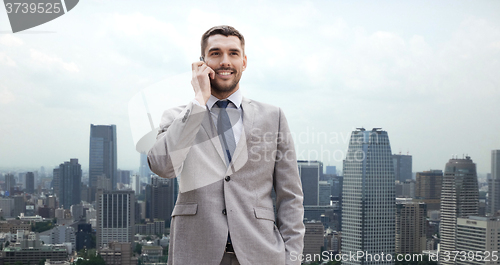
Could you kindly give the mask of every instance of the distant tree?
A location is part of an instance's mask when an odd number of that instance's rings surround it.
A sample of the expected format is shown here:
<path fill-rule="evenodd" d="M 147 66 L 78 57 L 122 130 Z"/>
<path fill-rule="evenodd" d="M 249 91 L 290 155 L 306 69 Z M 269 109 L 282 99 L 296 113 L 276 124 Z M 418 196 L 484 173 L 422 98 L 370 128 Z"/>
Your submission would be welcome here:
<path fill-rule="evenodd" d="M 134 252 L 140 255 L 142 251 L 142 245 L 140 244 L 136 244 L 134 250 Z"/>
<path fill-rule="evenodd" d="M 94 256 L 89 258 L 88 260 L 82 259 L 78 260 L 75 265 L 106 265 L 104 260 L 99 254 L 98 256 Z"/>

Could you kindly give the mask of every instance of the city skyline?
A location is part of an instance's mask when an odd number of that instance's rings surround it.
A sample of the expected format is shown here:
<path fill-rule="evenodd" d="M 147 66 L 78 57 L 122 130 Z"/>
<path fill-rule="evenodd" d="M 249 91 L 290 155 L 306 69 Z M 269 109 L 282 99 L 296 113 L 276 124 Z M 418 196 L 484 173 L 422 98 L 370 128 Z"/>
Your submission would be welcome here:
<path fill-rule="evenodd" d="M 147 7 L 127 2 L 93 0 L 80 4 L 65 16 L 18 34 L 9 33 L 9 24 L 6 12 L 0 12 L 0 110 L 4 114 L 0 118 L 0 168 L 41 167 L 51 168 L 70 158 L 78 158 L 84 171 L 89 169 L 88 138 L 90 124 L 116 124 L 118 139 L 118 168 L 136 170 L 140 162 L 133 137 L 129 114 L 129 103 L 134 96 L 158 82 L 190 71 L 192 62 L 198 60 L 200 36 L 212 25 L 231 24 L 245 35 L 248 66 L 242 76 L 241 87 L 246 97 L 281 107 L 287 116 L 291 131 L 297 136 L 296 146 L 300 160 L 316 160 L 340 168 L 347 149 L 350 132 L 357 127 L 380 127 L 390 132 L 393 152 L 413 155 L 413 172 L 440 169 L 452 154 L 473 156 L 481 175 L 490 171 L 490 150 L 500 149 L 499 124 L 495 115 L 500 112 L 500 76 L 496 74 L 500 69 L 500 1 L 420 1 L 416 2 L 386 1 L 369 2 L 299 1 L 258 2 L 249 6 L 241 1 L 222 7 L 203 2 L 167 4 L 162 1 L 149 1 Z M 189 77 L 181 87 L 164 87 L 167 94 L 176 96 L 183 105 L 193 98 Z M 170 107 L 166 98 L 164 108 L 151 113 L 153 122 L 157 127 L 163 109 Z M 323 149 L 331 154 L 327 157 L 308 156 L 308 151 L 321 154 Z M 328 134 L 326 140 L 316 141 L 324 133 Z"/>

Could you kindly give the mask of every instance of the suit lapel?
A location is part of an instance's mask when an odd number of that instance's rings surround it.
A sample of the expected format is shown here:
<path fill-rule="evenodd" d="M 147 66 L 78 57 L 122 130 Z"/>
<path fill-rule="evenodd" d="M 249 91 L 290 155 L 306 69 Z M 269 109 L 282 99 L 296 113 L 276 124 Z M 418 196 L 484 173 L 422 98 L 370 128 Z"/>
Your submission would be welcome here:
<path fill-rule="evenodd" d="M 210 112 L 207 107 L 206 111 L 206 115 L 207 117 L 203 119 L 202 124 L 201 124 L 206 133 L 213 145 L 219 155 L 219 156 L 224 163 L 225 165 L 225 157 L 223 152 L 221 143 L 217 133 L 217 129 L 216 129 Z"/>
<path fill-rule="evenodd" d="M 243 130 L 234 152 L 231 165 L 239 165 L 243 161 L 238 161 L 238 159 L 248 159 L 248 156 L 240 156 L 242 151 L 247 149 L 247 143 L 251 136 L 251 130 L 253 127 L 255 111 L 252 101 L 244 97 L 243 97 L 242 101 L 243 119 Z M 202 124 L 201 124 L 205 132 L 209 138 L 213 145 L 219 155 L 220 159 L 225 163 L 225 158 L 220 140 L 218 136 L 217 131 L 213 122 L 211 114 L 207 108 L 206 114 L 207 118 L 203 119 Z M 236 171 L 233 166 L 228 167 L 228 173 Z"/>
<path fill-rule="evenodd" d="M 236 165 L 236 169 L 233 167 L 228 168 L 228 172 L 234 172 L 246 163 L 246 161 L 239 161 L 239 159 L 244 159 L 244 160 L 248 159 L 248 155 L 242 155 L 241 156 L 242 152 L 247 152 L 247 143 L 250 139 L 251 135 L 251 130 L 253 127 L 255 111 L 252 101 L 244 97 L 243 97 L 242 101 L 243 119 L 243 130 L 240 138 L 237 144 L 233 157 L 231 165 Z"/>

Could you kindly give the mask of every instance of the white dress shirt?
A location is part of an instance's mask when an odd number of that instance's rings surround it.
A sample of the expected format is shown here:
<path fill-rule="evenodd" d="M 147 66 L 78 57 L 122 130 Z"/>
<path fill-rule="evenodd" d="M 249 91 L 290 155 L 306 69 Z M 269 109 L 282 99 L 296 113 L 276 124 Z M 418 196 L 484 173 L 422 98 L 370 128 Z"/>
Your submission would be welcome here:
<path fill-rule="evenodd" d="M 236 109 L 239 113 L 240 117 L 236 123 L 232 125 L 233 132 L 235 139 L 235 143 L 238 144 L 238 142 L 241 137 L 243 126 L 242 120 L 243 118 L 243 111 L 241 107 L 242 98 L 242 94 L 239 88 L 232 94 L 226 99 L 230 101 L 227 107 L 228 108 Z M 219 108 L 212 108 L 219 99 L 212 95 L 211 95 L 206 104 L 207 109 L 209 110 L 212 116 L 212 119 L 216 129 L 217 127 L 217 123 L 219 111 Z M 193 102 L 201 107 L 201 104 L 195 99 L 193 99 Z"/>

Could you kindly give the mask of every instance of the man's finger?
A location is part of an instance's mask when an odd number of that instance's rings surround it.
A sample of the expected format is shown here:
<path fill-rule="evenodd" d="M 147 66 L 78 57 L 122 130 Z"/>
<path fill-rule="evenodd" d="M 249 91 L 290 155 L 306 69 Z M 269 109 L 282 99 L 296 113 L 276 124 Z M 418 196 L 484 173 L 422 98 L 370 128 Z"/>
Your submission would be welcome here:
<path fill-rule="evenodd" d="M 213 69 L 209 67 L 208 69 L 210 69 L 209 75 L 211 78 L 212 79 L 216 78 L 215 77 L 215 71 Z"/>
<path fill-rule="evenodd" d="M 205 63 L 201 61 L 197 61 L 197 62 L 192 63 L 192 69 L 193 71 L 197 69 Z"/>

